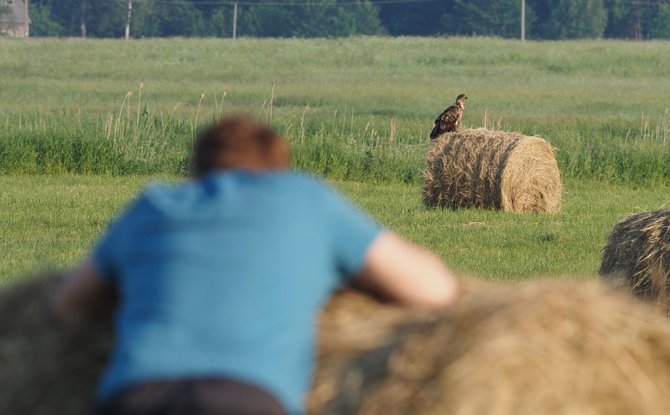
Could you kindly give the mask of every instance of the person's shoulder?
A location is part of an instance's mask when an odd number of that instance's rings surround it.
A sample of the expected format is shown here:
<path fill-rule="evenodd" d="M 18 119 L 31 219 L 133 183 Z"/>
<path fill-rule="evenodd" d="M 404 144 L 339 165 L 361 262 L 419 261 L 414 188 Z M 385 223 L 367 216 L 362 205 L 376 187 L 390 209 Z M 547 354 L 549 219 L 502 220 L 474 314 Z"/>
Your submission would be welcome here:
<path fill-rule="evenodd" d="M 134 204 L 137 211 L 149 211 L 158 210 L 168 212 L 174 210 L 182 210 L 188 202 L 194 199 L 194 194 L 198 193 L 196 181 L 188 180 L 183 182 L 153 181 L 147 184 L 139 193 Z"/>
<path fill-rule="evenodd" d="M 176 184 L 163 181 L 151 181 L 145 185 L 143 189 L 139 193 L 137 198 L 138 202 L 149 202 L 153 200 L 160 200 L 171 196 L 180 191 L 179 189 L 184 186 L 184 183 Z"/>
<path fill-rule="evenodd" d="M 176 181 L 172 182 L 163 180 L 154 180 L 147 182 L 141 191 L 139 195 L 143 196 L 154 193 L 170 193 L 176 191 L 181 188 L 187 186 L 193 182 L 192 180 L 180 181 Z"/>
<path fill-rule="evenodd" d="M 289 172 L 284 172 L 274 176 L 276 180 L 281 181 L 284 185 L 289 186 L 298 190 L 303 191 L 318 192 L 328 188 L 329 186 L 321 179 L 308 173 L 299 171 L 291 171 Z"/>
<path fill-rule="evenodd" d="M 276 192 L 280 193 L 282 198 L 286 200 L 291 200 L 293 204 L 304 205 L 310 206 L 310 210 L 314 212 L 319 212 L 331 204 L 337 203 L 340 198 L 339 192 L 335 190 L 332 186 L 322 179 L 311 174 L 299 171 L 293 171 L 291 172 L 285 172 L 274 175 L 273 180 L 278 181 L 278 185 L 274 187 Z"/>

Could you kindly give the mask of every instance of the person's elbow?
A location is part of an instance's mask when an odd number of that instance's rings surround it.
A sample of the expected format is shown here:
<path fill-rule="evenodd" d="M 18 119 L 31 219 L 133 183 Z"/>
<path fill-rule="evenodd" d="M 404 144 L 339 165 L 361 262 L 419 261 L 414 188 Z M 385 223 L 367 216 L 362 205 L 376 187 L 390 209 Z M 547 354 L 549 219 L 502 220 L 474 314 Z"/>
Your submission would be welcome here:
<path fill-rule="evenodd" d="M 409 303 L 415 306 L 429 308 L 441 308 L 452 304 L 460 297 L 460 285 L 456 279 L 450 276 L 448 277 L 443 276 L 440 278 L 436 278 L 434 283 L 432 283 L 430 287 L 424 289 L 419 292 L 414 294 L 414 298 Z"/>

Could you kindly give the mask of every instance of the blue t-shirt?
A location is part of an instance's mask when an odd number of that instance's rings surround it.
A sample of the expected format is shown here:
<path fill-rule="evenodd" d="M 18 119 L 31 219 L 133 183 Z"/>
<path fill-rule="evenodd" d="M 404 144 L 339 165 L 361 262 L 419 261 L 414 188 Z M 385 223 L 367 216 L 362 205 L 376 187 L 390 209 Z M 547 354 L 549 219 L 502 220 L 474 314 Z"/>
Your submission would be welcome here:
<path fill-rule="evenodd" d="M 361 269 L 367 248 L 380 232 L 378 225 L 322 182 L 304 175 L 288 172 L 252 173 L 238 170 L 211 174 L 199 180 L 176 185 L 151 185 L 111 226 L 94 251 L 94 260 L 104 278 L 115 284 L 122 296 L 115 322 L 117 340 L 96 397 L 101 400 L 127 386 L 150 380 L 219 376 L 230 377 L 258 385 L 274 395 L 290 413 L 302 413 L 303 398 L 311 379 L 316 318 L 321 307 L 332 291 L 346 282 Z"/>

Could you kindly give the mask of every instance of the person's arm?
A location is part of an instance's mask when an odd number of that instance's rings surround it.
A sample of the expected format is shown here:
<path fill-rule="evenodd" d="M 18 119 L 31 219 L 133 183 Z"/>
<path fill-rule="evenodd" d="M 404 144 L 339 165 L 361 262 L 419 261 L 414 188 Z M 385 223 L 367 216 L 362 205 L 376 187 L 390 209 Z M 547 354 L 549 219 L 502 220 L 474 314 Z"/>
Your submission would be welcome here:
<path fill-rule="evenodd" d="M 384 231 L 376 237 L 366 252 L 362 269 L 356 281 L 361 287 L 396 302 L 408 305 L 424 307 L 438 307 L 445 306 L 455 301 L 459 293 L 459 285 L 457 280 L 440 259 L 430 251 L 407 241 L 392 232 Z"/>
<path fill-rule="evenodd" d="M 55 293 L 52 299 L 52 310 L 57 320 L 67 324 L 76 322 L 107 311 L 116 303 L 116 291 L 111 283 L 102 278 L 93 261 L 89 259 L 69 273 Z"/>

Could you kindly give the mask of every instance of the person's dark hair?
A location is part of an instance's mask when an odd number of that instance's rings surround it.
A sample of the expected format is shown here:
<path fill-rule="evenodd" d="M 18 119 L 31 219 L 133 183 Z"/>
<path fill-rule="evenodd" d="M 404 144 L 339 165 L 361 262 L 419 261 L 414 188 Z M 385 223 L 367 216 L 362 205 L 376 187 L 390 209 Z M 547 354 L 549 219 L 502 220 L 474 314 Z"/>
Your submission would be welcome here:
<path fill-rule="evenodd" d="M 198 136 L 194 145 L 192 167 L 194 177 L 200 177 L 214 170 L 223 170 L 239 168 L 253 171 L 278 170 L 288 169 L 290 162 L 290 150 L 287 142 L 266 125 L 260 122 L 247 117 L 234 116 L 225 118 L 206 129 Z"/>

